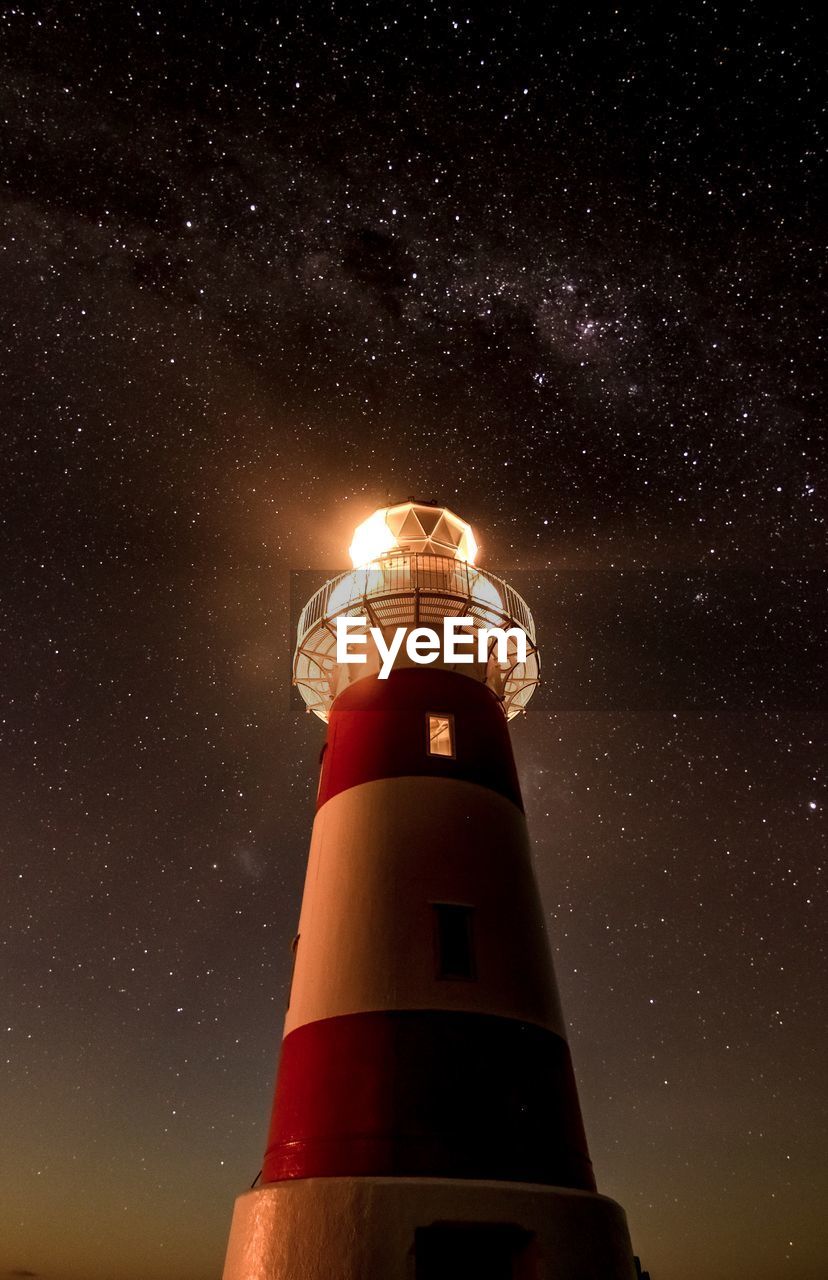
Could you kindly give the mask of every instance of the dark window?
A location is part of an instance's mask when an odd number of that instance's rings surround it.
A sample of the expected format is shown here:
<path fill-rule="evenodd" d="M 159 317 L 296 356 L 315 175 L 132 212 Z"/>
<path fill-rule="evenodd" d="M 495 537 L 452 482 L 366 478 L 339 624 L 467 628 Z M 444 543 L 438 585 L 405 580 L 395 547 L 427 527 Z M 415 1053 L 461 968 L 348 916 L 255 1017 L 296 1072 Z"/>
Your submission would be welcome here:
<path fill-rule="evenodd" d="M 318 800 L 321 789 L 321 785 L 323 776 L 325 757 L 328 745 L 326 741 L 321 750 L 319 757 L 319 776 L 316 797 Z"/>
<path fill-rule="evenodd" d="M 537 1251 L 532 1234 L 509 1224 L 463 1223 L 436 1223 L 431 1226 L 417 1229 L 415 1233 L 415 1280 L 459 1280 L 466 1277 L 475 1280 L 533 1280 L 537 1275 Z"/>
<path fill-rule="evenodd" d="M 287 1006 L 289 1008 L 294 978 L 295 973 L 300 935 L 297 933 L 292 942 L 292 962 L 290 980 L 288 991 Z"/>
<path fill-rule="evenodd" d="M 437 959 L 437 977 L 445 978 L 473 979 L 475 975 L 472 922 L 473 909 L 467 906 L 448 904 L 433 904 L 436 927 Z"/>

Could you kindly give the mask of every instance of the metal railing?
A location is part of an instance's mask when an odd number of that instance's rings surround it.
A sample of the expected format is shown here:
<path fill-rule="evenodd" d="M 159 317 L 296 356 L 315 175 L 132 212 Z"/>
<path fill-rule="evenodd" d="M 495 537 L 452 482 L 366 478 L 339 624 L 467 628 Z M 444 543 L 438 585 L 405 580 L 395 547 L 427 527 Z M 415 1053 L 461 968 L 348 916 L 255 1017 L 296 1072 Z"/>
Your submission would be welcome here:
<path fill-rule="evenodd" d="M 526 662 L 518 660 L 511 640 L 506 662 L 489 659 L 487 680 L 501 699 L 509 719 L 524 709 L 539 680 L 539 664 L 533 616 L 525 602 L 504 580 L 450 557 L 408 553 L 386 555 L 370 566 L 338 575 L 316 591 L 300 613 L 293 667 L 294 681 L 309 709 L 325 720 L 334 697 L 339 676 L 335 656 L 335 619 L 341 615 L 363 616 L 374 627 L 440 625 L 441 619 L 453 616 L 470 616 L 482 627 L 521 628 L 529 639 Z"/>
<path fill-rule="evenodd" d="M 475 606 L 475 610 L 491 620 L 519 626 L 526 632 L 531 644 L 535 646 L 535 629 L 532 614 L 522 597 L 506 582 L 490 573 L 484 573 L 464 561 L 430 555 L 410 554 L 385 557 L 372 566 L 344 573 L 325 583 L 308 601 L 301 613 L 297 629 L 297 649 L 318 625 L 363 604 L 368 605 L 385 597 L 410 597 L 412 593 L 421 593 Z"/>

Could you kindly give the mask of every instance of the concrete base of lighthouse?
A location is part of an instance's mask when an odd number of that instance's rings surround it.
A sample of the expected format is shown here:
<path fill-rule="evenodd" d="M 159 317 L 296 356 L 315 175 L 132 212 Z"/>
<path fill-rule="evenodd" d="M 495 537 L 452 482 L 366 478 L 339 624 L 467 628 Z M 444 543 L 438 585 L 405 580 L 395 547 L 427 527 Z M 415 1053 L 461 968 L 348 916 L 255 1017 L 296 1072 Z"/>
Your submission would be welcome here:
<path fill-rule="evenodd" d="M 240 1196 L 236 1202 L 222 1280 L 442 1280 L 449 1276 L 462 1280 L 634 1280 L 635 1271 L 625 1215 L 617 1203 L 595 1193 L 531 1184 L 426 1178 L 325 1177 L 271 1183 Z"/>

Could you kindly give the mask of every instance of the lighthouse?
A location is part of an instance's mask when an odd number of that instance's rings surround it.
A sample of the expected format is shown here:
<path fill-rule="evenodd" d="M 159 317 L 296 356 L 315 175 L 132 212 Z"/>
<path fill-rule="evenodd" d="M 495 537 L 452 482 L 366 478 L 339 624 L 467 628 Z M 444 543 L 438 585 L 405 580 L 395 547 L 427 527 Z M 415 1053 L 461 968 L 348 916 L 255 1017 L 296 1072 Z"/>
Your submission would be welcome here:
<path fill-rule="evenodd" d="M 471 526 L 445 507 L 412 500 L 377 511 L 356 530 L 350 550 L 354 568 L 330 580 L 308 601 L 299 620 L 293 678 L 309 710 L 327 724 L 273 1107 L 260 1184 L 236 1200 L 223 1280 L 634 1280 L 636 1272 L 623 1209 L 596 1190 L 537 886 L 508 721 L 524 711 L 538 682 L 539 660 L 534 622 L 528 606 L 507 583 L 476 566 L 477 546 Z M 458 644 L 440 647 L 449 620 Z M 356 643 L 345 653 L 340 618 Z"/>

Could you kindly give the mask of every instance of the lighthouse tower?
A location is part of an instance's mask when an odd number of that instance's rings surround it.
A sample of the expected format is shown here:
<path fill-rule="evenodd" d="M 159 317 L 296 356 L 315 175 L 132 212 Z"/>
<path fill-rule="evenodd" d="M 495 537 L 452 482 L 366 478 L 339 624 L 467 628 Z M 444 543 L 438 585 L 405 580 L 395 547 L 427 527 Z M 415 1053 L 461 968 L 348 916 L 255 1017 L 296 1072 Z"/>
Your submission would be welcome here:
<path fill-rule="evenodd" d="M 299 623 L 293 678 L 310 710 L 328 724 L 262 1183 L 236 1201 L 223 1280 L 634 1280 L 635 1270 L 623 1209 L 596 1192 L 533 868 L 507 721 L 524 710 L 539 680 L 534 621 L 524 601 L 506 583 L 475 567 L 476 545 L 470 525 L 439 505 L 411 501 L 378 511 L 357 529 L 351 549 L 354 570 L 331 580 L 308 601 Z M 520 629 L 528 642 L 521 656 L 514 629 L 507 645 L 478 654 L 474 662 L 451 663 L 440 653 L 426 666 L 402 649 L 383 679 L 379 642 L 367 640 L 364 664 L 337 662 L 335 635 L 338 616 L 360 617 L 388 639 L 399 628 L 442 627 L 445 617 L 472 619 L 474 628 Z"/>

